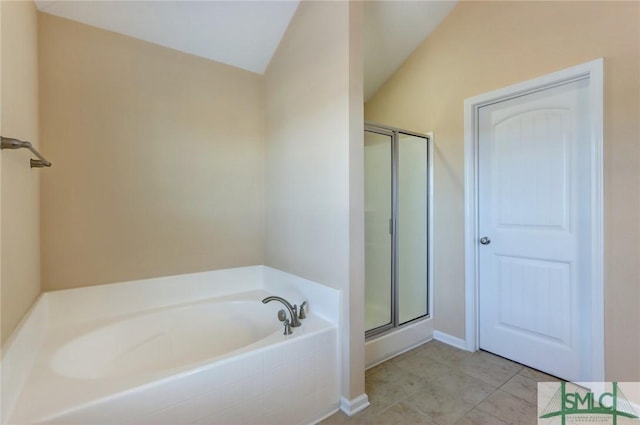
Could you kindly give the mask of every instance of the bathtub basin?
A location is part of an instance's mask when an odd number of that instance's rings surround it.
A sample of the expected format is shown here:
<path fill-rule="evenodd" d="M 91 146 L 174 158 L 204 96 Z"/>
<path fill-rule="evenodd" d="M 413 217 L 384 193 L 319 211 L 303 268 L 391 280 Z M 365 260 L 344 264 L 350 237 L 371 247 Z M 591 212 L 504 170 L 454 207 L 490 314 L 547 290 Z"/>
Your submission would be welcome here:
<path fill-rule="evenodd" d="M 273 308 L 266 307 L 256 299 L 263 294 L 247 294 L 249 298 L 253 295 L 254 301 L 209 302 L 164 309 L 116 321 L 80 335 L 55 350 L 51 359 L 51 370 L 63 376 L 81 379 L 95 379 L 116 378 L 137 375 L 151 375 L 164 370 L 172 370 L 214 360 L 256 342 L 278 331 L 281 326 L 274 318 L 276 313 Z"/>

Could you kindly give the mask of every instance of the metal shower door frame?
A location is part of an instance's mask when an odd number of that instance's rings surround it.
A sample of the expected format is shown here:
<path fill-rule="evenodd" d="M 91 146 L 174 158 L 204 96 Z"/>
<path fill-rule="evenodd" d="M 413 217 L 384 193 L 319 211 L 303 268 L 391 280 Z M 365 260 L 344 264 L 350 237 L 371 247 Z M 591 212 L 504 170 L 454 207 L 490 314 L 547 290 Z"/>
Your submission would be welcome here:
<path fill-rule="evenodd" d="M 399 138 L 401 134 L 417 137 L 425 139 L 427 145 L 425 161 L 430 165 L 430 154 L 431 136 L 371 122 L 365 122 L 364 131 L 383 135 L 391 137 L 391 215 L 389 227 L 391 236 L 391 274 L 390 278 L 391 296 L 391 323 L 387 324 L 365 331 L 365 338 L 367 339 L 382 335 L 393 330 L 430 316 L 431 312 L 430 305 L 429 270 L 431 266 L 428 260 L 430 256 L 430 248 L 429 240 L 431 229 L 428 218 L 431 210 L 430 199 L 430 193 L 426 193 L 427 201 L 427 215 L 425 219 L 427 223 L 427 236 L 425 242 L 427 250 L 427 277 L 426 283 L 427 287 L 427 309 L 426 314 L 400 324 L 399 311 L 398 252 L 398 235 L 399 189 L 398 185 L 399 153 Z M 427 192 L 431 186 L 429 169 L 426 176 L 427 182 Z"/>

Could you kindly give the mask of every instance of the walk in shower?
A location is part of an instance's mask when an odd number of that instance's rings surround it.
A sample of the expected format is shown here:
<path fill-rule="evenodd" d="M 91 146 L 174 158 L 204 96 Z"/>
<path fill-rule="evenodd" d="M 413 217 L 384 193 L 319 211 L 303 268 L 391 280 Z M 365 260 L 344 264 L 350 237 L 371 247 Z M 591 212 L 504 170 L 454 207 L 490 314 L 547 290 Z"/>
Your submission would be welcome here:
<path fill-rule="evenodd" d="M 428 265 L 429 157 L 429 136 L 376 124 L 366 124 L 364 140 L 365 164 L 365 321 L 366 337 L 369 339 L 429 316 Z"/>

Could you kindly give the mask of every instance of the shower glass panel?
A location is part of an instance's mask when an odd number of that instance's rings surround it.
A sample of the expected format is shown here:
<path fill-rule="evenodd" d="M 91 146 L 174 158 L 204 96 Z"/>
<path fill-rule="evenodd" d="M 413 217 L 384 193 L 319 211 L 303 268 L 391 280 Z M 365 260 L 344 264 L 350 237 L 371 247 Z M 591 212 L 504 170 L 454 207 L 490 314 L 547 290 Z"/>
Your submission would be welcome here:
<path fill-rule="evenodd" d="M 428 201 L 429 197 L 428 148 L 429 138 L 423 135 L 380 125 L 366 124 L 364 141 L 365 171 L 365 328 L 367 337 L 372 337 L 428 315 Z"/>
<path fill-rule="evenodd" d="M 365 329 L 369 330 L 387 327 L 392 325 L 392 290 L 391 285 L 392 275 L 391 264 L 392 242 L 389 230 L 391 214 L 392 178 L 391 166 L 392 142 L 392 134 L 388 134 L 366 131 L 364 139 L 365 175 L 365 275 L 366 284 L 365 291 Z"/>
<path fill-rule="evenodd" d="M 427 139 L 406 134 L 399 133 L 398 154 L 398 222 L 397 229 L 398 237 L 397 256 L 398 262 L 397 279 L 398 283 L 399 325 L 427 314 L 427 224 L 428 208 Z"/>

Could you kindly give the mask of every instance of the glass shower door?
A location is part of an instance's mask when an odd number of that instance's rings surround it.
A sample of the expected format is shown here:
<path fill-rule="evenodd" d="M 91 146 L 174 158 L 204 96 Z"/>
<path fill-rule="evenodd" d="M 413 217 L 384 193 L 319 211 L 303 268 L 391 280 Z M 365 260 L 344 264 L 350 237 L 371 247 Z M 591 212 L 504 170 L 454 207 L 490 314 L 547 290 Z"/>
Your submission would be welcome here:
<path fill-rule="evenodd" d="M 428 259 L 427 253 L 428 193 L 428 165 L 427 139 L 409 134 L 398 133 L 398 201 L 397 214 L 398 218 L 397 231 L 397 254 L 398 316 L 398 323 L 402 324 L 427 315 L 428 289 L 427 273 Z"/>
<path fill-rule="evenodd" d="M 392 214 L 392 149 L 393 133 L 365 131 L 364 139 L 365 179 L 365 328 L 368 332 L 377 329 L 381 330 L 392 327 L 393 318 L 392 313 L 392 240 L 390 232 L 390 221 Z"/>
<path fill-rule="evenodd" d="M 428 199 L 429 195 L 428 152 L 429 137 L 423 135 L 377 125 L 366 124 L 365 129 L 364 146 L 365 166 L 365 326 L 367 339 L 428 315 Z"/>

